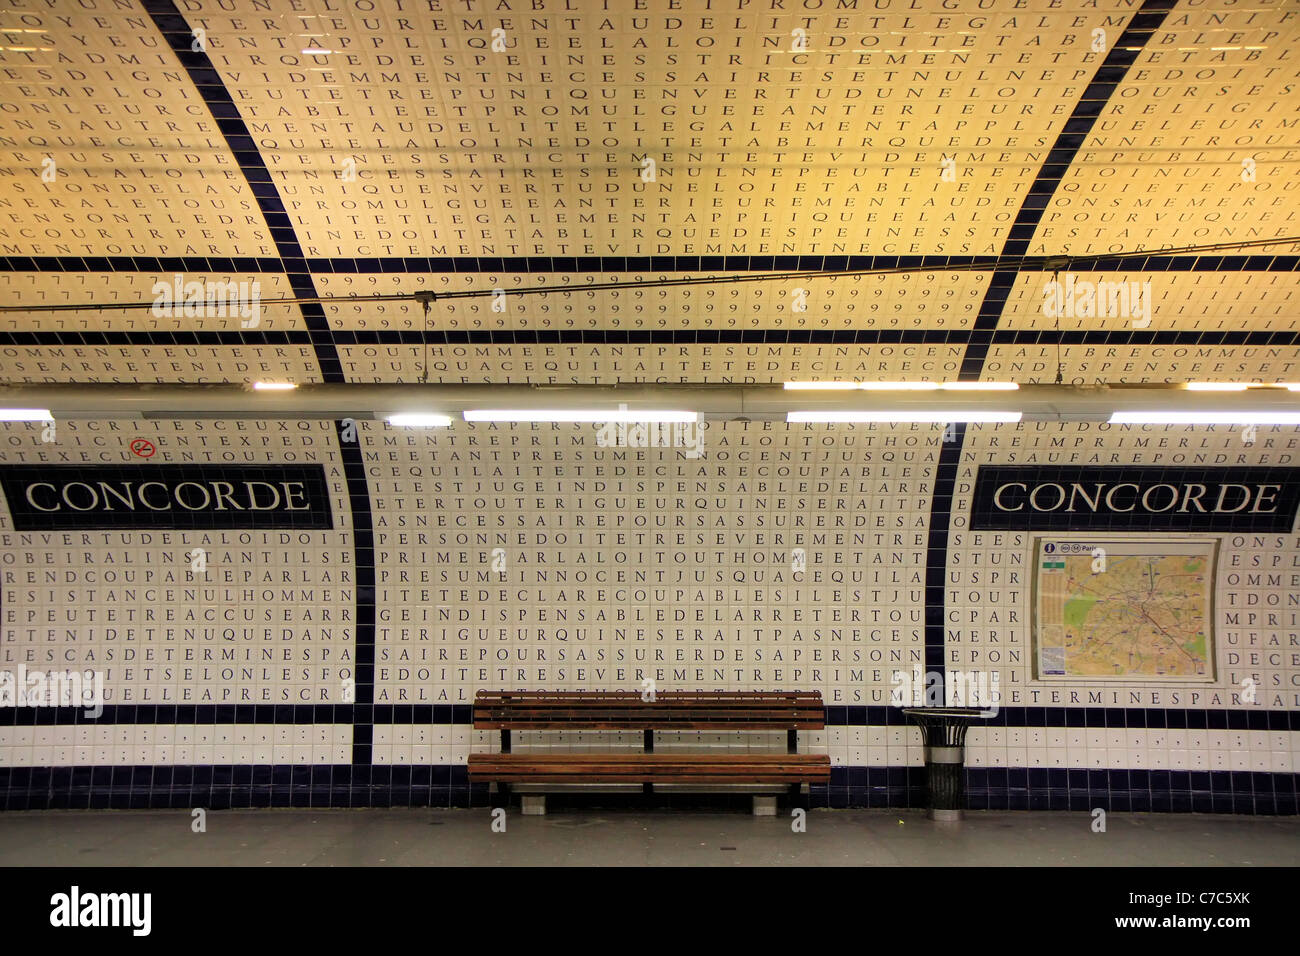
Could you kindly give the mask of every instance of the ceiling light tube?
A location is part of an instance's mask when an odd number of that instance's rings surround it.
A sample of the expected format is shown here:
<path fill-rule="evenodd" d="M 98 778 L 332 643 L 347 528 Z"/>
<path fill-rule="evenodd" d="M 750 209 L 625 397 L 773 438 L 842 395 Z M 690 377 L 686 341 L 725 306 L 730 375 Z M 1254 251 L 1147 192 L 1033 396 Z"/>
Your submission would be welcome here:
<path fill-rule="evenodd" d="M 0 408 L 0 422 L 47 421 L 54 419 L 52 413 L 47 409 L 21 408 Z"/>
<path fill-rule="evenodd" d="M 298 387 L 296 383 L 288 382 L 271 382 L 257 381 L 253 383 L 253 389 L 259 391 L 288 391 L 296 389 Z"/>
<path fill-rule="evenodd" d="M 883 410 L 861 411 L 791 411 L 787 413 L 787 423 L 847 423 L 870 422 L 900 423 L 921 422 L 938 423 L 961 422 L 1012 423 L 1021 421 L 1022 413 L 1018 411 L 940 410 L 918 411 Z"/>
<path fill-rule="evenodd" d="M 622 409 L 477 409 L 464 411 L 464 419 L 469 422 L 592 422 L 596 423 L 617 422 L 641 423 L 694 422 L 698 420 L 698 413 L 693 411 Z"/>
<path fill-rule="evenodd" d="M 1200 425 L 1223 424 L 1244 426 L 1253 425 L 1300 425 L 1300 412 L 1275 412 L 1242 410 L 1238 411 L 1175 412 L 1169 411 L 1115 411 L 1108 421 L 1113 424 L 1185 424 Z"/>
<path fill-rule="evenodd" d="M 899 381 L 897 382 L 868 382 L 860 383 L 859 388 L 869 391 L 902 390 L 925 391 L 936 390 L 941 387 L 938 383 L 925 381 Z"/>
<path fill-rule="evenodd" d="M 1019 389 L 1019 384 L 1014 382 L 981 381 L 959 382 L 960 381 L 942 383 L 939 387 L 946 390 L 991 391 L 1007 391 Z"/>
<path fill-rule="evenodd" d="M 450 415 L 429 413 L 402 413 L 388 416 L 386 420 L 389 424 L 395 427 L 441 427 L 450 426 L 451 419 Z"/>
<path fill-rule="evenodd" d="M 1018 390 L 1019 384 L 1012 382 L 977 381 L 967 382 L 893 381 L 843 382 L 836 381 L 826 382 L 812 382 L 795 381 L 783 383 L 786 390 L 828 390 L 903 391 L 958 390 L 981 391 L 1003 391 Z"/>
<path fill-rule="evenodd" d="M 782 383 L 785 390 L 854 390 L 861 387 L 860 383 L 839 381 L 789 381 Z"/>
<path fill-rule="evenodd" d="M 1247 390 L 1250 386 L 1245 383 L 1188 382 L 1184 387 L 1188 390 L 1195 391 L 1218 392 L 1235 392 Z"/>

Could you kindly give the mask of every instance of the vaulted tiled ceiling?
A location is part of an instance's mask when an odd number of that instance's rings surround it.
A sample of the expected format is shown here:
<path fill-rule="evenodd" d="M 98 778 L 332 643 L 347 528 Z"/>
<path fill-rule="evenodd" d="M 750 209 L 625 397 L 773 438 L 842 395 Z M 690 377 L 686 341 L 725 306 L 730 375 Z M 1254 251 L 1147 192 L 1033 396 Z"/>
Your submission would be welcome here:
<path fill-rule="evenodd" d="M 417 381 L 428 356 L 431 381 L 777 381 L 794 378 L 1053 380 L 1059 364 L 1069 381 L 1300 380 L 1300 244 L 1159 255 L 1188 246 L 1284 239 L 1300 234 L 1300 11 L 1294 0 L 1095 0 L 427 0 L 55 0 L 4 4 L 0 19 L 0 289 L 0 377 L 7 381 Z M 143 302 L 176 276 L 256 286 L 264 306 L 253 328 L 232 317 L 42 307 Z M 1150 283 L 1151 315 L 1049 316 L 1043 289 L 1062 268 L 1079 282 Z M 438 298 L 426 316 L 416 301 L 279 303 L 273 300 L 499 290 L 505 298 Z M 695 276 L 747 280 L 657 287 L 654 281 Z M 644 288 L 586 289 L 600 282 L 639 282 Z"/>

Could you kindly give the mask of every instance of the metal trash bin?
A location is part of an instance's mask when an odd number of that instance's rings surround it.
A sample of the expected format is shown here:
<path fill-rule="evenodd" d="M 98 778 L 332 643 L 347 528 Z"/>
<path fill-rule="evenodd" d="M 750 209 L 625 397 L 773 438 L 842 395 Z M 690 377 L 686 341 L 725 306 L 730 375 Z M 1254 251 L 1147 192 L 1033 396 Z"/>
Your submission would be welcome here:
<path fill-rule="evenodd" d="M 903 712 L 920 727 L 925 747 L 928 816 L 935 821 L 956 821 L 961 819 L 965 805 L 964 774 L 964 745 L 966 733 L 972 720 L 990 718 L 992 714 L 981 709 L 965 708 L 904 708 Z"/>

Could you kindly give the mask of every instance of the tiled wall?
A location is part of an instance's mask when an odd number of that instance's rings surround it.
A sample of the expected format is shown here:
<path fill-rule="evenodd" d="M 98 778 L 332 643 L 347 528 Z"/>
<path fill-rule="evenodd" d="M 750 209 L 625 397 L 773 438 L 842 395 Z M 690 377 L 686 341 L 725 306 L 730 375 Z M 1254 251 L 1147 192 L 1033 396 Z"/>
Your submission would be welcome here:
<path fill-rule="evenodd" d="M 967 754 L 972 805 L 1085 809 L 1106 804 L 1115 808 L 1295 813 L 1294 784 L 1300 756 L 1300 537 L 1292 526 L 1287 533 L 1136 532 L 1132 517 L 1110 517 L 1076 533 L 972 530 L 973 485 L 980 465 L 1069 466 L 1121 466 L 1127 473 L 1174 477 L 1208 467 L 1293 466 L 1300 456 L 1300 438 L 1293 427 L 1260 428 L 1250 435 L 1235 427 L 1113 426 L 1102 423 L 1022 424 L 1015 426 L 968 426 L 957 470 L 947 557 L 945 659 L 950 666 L 998 669 L 1005 704 L 997 724 L 969 734 Z M 1186 542 L 1217 551 L 1217 574 L 1213 589 L 1212 679 L 1113 680 L 1035 679 L 1033 642 L 1035 538 L 1066 538 L 1113 547 L 1111 553 L 1156 542 Z"/>
<path fill-rule="evenodd" d="M 1263 429 L 1248 443 L 1233 429 L 1135 429 L 1095 425 L 969 426 L 956 449 L 938 426 L 793 426 L 769 422 L 710 424 L 697 457 L 688 449 L 598 447 L 592 425 L 462 425 L 426 431 L 359 422 L 355 440 L 336 423 L 68 422 L 46 443 L 38 425 L 9 424 L 0 435 L 0 463 L 141 465 L 129 442 L 146 437 L 156 449 L 148 463 L 322 465 L 334 529 L 15 531 L 7 510 L 0 514 L 0 666 L 98 668 L 104 675 L 106 713 L 96 721 L 65 708 L 0 708 L 0 779 L 6 807 L 471 804 L 486 798 L 464 780 L 467 753 L 496 747 L 495 735 L 471 730 L 468 706 L 479 688 L 639 689 L 648 677 L 661 689 L 820 689 L 828 706 L 828 729 L 800 736 L 803 749 L 831 754 L 833 784 L 812 794 L 815 805 L 920 805 L 924 781 L 919 734 L 890 702 L 893 672 L 934 665 L 997 672 L 1002 709 L 968 736 L 968 786 L 971 806 L 1294 812 L 1300 705 L 1300 534 L 1147 535 L 1143 538 L 1217 540 L 1213 674 L 1202 680 L 1050 680 L 1034 676 L 1033 531 L 973 531 L 971 498 L 979 465 L 1120 463 L 1131 468 L 1214 464 L 1287 466 L 1300 451 L 1297 429 Z M 595 736 L 547 736 L 536 746 L 594 746 Z M 942 460 L 957 466 L 951 489 L 934 491 Z M 703 734 L 682 744 L 721 747 L 725 737 Z M 1244 610 L 1259 601 L 1274 613 L 1251 622 Z M 204 547 L 207 571 L 196 575 L 189 555 Z M 1247 677 L 1259 687 L 1254 703 L 1240 696 Z"/>

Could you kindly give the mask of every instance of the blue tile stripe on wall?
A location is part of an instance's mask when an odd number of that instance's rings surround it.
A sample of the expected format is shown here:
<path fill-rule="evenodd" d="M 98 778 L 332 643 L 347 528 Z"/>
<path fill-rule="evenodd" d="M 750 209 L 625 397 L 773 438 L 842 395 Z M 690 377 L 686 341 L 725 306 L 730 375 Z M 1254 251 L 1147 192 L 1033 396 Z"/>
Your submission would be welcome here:
<path fill-rule="evenodd" d="M 944 700 L 944 642 L 945 580 L 947 572 L 947 548 L 955 481 L 966 429 L 966 423 L 955 423 L 944 430 L 931 496 L 931 507 L 927 543 L 925 578 L 924 659 L 928 685 L 929 674 L 937 676 L 935 690 Z"/>
<path fill-rule="evenodd" d="M 342 420 L 335 422 L 350 506 L 354 544 L 355 604 L 354 650 L 354 703 L 351 716 L 353 728 L 352 765 L 369 765 L 372 761 L 374 685 L 374 672 L 376 649 L 376 574 L 373 521 L 369 490 L 361 447 L 361 437 L 356 421 Z"/>

